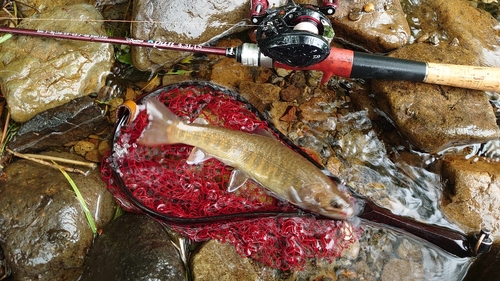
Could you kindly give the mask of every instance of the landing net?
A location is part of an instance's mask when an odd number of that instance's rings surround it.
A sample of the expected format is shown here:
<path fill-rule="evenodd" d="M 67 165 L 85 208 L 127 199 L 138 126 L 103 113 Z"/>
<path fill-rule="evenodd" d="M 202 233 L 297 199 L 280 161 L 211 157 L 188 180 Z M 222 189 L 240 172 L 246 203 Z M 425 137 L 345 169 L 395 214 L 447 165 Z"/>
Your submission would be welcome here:
<path fill-rule="evenodd" d="M 212 239 L 233 244 L 239 253 L 252 258 L 267 265 L 284 270 L 302 268 L 309 258 L 323 258 L 332 260 L 336 257 L 358 237 L 348 222 L 326 219 L 320 219 L 297 209 L 288 203 L 277 199 L 266 192 L 264 188 L 250 180 L 244 186 L 232 193 L 226 190 L 232 168 L 215 159 L 208 160 L 198 165 L 190 165 L 185 162 L 192 148 L 185 145 L 164 145 L 156 147 L 147 147 L 135 143 L 149 123 L 146 111 L 142 109 L 130 125 L 118 125 L 111 153 L 106 157 L 101 168 L 101 174 L 109 189 L 124 209 L 130 212 L 147 213 L 168 224 L 183 235 L 197 242 Z M 179 116 L 190 122 L 198 118 L 203 118 L 213 125 L 251 133 L 264 130 L 273 132 L 265 121 L 258 117 L 249 104 L 242 100 L 233 92 L 217 86 L 205 83 L 190 83 L 167 87 L 154 92 L 147 96 L 157 98 Z"/>

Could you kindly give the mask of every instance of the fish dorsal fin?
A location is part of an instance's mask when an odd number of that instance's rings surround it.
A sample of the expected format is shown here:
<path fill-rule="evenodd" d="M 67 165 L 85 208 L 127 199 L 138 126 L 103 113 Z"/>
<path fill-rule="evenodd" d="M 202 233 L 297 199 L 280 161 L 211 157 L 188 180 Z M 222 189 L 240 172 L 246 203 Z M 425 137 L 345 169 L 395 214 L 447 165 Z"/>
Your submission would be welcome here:
<path fill-rule="evenodd" d="M 228 185 L 228 192 L 233 192 L 237 190 L 242 186 L 243 186 L 248 179 L 248 177 L 246 174 L 239 170 L 235 169 L 236 170 L 233 170 L 230 176 L 229 184 Z"/>
<path fill-rule="evenodd" d="M 213 157 L 207 154 L 202 150 L 196 147 L 194 147 L 188 157 L 186 161 L 187 164 L 192 165 L 201 163 Z"/>

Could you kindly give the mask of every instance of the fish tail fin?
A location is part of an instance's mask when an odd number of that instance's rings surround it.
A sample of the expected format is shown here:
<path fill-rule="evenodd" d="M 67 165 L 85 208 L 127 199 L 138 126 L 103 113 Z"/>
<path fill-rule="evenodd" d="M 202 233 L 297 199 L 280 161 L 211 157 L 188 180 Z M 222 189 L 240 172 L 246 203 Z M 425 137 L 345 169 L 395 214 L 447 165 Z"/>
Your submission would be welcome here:
<path fill-rule="evenodd" d="M 149 98 L 146 102 L 146 108 L 149 118 L 149 125 L 138 139 L 138 143 L 142 145 L 153 146 L 165 144 L 172 144 L 178 142 L 173 137 L 173 131 L 179 123 L 181 119 L 171 111 L 161 102 L 154 98 Z"/>

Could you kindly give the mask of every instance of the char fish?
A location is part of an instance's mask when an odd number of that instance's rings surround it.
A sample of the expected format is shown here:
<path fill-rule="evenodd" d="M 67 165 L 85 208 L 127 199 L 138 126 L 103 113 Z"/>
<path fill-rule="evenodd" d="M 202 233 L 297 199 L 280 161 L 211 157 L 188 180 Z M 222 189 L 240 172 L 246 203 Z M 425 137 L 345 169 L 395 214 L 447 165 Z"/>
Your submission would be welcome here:
<path fill-rule="evenodd" d="M 168 144 L 183 144 L 193 146 L 193 150 L 187 160 L 188 164 L 198 164 L 211 157 L 215 158 L 234 169 L 231 174 L 228 188 L 230 192 L 239 188 L 249 178 L 258 183 L 276 197 L 289 202 L 305 210 L 335 219 L 346 220 L 356 215 L 356 207 L 355 200 L 348 195 L 345 187 L 335 182 L 309 161 L 271 136 L 242 132 L 206 124 L 187 123 L 172 112 L 163 104 L 153 98 L 146 100 L 146 109 L 149 116 L 149 124 L 137 142 L 142 145 L 153 146 Z"/>

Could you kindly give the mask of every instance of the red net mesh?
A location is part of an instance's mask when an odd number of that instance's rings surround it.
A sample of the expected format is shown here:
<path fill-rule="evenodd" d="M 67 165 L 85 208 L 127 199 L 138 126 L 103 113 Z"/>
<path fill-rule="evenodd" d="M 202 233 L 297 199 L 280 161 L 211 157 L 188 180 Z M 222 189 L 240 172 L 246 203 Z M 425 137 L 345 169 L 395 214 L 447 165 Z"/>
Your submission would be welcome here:
<path fill-rule="evenodd" d="M 251 181 L 233 193 L 227 192 L 227 183 L 232 169 L 216 159 L 210 159 L 199 165 L 187 165 L 186 160 L 192 148 L 185 145 L 165 145 L 157 147 L 147 147 L 135 144 L 149 121 L 146 112 L 142 109 L 130 125 L 121 127 L 117 133 L 112 152 L 104 161 L 101 170 L 102 178 L 108 183 L 109 189 L 127 211 L 152 213 L 170 222 L 169 218 L 176 218 L 178 223 L 185 219 L 201 218 L 205 223 L 187 224 L 173 223 L 172 227 L 196 242 L 214 239 L 234 244 L 239 253 L 253 258 L 267 265 L 281 269 L 300 268 L 308 258 L 320 257 L 332 259 L 339 256 L 342 250 L 357 238 L 347 222 L 323 219 L 318 219 L 312 216 L 299 215 L 294 207 L 267 194 L 263 188 Z M 245 104 L 226 92 L 207 85 L 181 86 L 150 94 L 163 102 L 176 114 L 190 121 L 200 117 L 205 119 L 211 124 L 237 130 L 249 132 L 269 129 L 266 122 L 259 119 Z M 249 218 L 248 214 L 264 214 L 274 212 L 275 216 L 257 217 Z M 232 215 L 231 219 L 219 220 L 226 215 Z"/>

